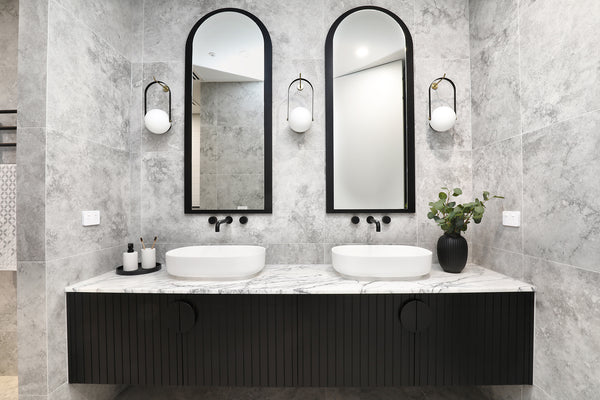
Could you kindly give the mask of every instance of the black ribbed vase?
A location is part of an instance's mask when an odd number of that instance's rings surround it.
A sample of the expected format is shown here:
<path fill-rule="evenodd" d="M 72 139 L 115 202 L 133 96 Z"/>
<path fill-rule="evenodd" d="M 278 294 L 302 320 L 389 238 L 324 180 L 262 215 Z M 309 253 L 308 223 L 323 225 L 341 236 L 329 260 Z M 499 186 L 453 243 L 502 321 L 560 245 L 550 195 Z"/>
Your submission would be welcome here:
<path fill-rule="evenodd" d="M 458 273 L 462 271 L 466 265 L 468 254 L 468 245 L 466 239 L 459 234 L 448 234 L 446 233 L 438 239 L 437 246 L 437 253 L 440 265 L 444 271 L 452 273 Z"/>

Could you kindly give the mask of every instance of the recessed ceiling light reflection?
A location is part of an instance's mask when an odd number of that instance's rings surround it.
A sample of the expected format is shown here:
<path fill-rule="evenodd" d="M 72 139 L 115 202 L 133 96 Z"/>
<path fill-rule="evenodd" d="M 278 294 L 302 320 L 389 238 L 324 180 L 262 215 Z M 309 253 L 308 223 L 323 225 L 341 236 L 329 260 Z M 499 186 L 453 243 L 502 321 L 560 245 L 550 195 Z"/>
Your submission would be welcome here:
<path fill-rule="evenodd" d="M 367 47 L 366 47 L 363 46 L 356 49 L 355 54 L 357 57 L 362 58 L 368 55 L 369 51 Z"/>

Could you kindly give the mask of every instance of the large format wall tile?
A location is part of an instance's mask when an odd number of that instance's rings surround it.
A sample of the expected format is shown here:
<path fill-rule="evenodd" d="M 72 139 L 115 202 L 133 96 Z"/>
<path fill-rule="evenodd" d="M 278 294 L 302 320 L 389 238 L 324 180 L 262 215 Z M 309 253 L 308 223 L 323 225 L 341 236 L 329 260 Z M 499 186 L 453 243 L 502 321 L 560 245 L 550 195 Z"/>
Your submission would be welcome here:
<path fill-rule="evenodd" d="M 118 0 L 105 0 L 100 2 L 92 0 L 52 0 L 69 10 L 73 17 L 77 19 L 88 27 L 130 61 L 141 61 L 143 25 L 142 11 L 143 7 L 143 0 L 129 0 L 125 2 Z"/>
<path fill-rule="evenodd" d="M 501 47 L 507 43 L 512 42 L 518 35 L 518 31 L 514 25 L 517 21 L 518 15 L 518 0 L 496 0 L 492 2 L 485 0 L 469 0 L 469 31 L 471 56 L 483 50 L 492 50 L 496 47 Z"/>
<path fill-rule="evenodd" d="M 45 197 L 46 193 L 45 189 L 46 139 L 46 128 L 19 128 L 17 152 L 19 161 L 17 168 L 17 257 L 18 261 L 41 261 L 45 259 Z"/>
<path fill-rule="evenodd" d="M 46 127 L 46 93 L 47 75 L 48 5 L 47 1 L 31 0 L 19 0 L 19 7 L 18 64 L 27 68 L 18 68 L 18 127 Z"/>
<path fill-rule="evenodd" d="M 126 151 L 129 146 L 128 132 L 131 83 L 131 74 L 130 63 L 113 48 L 87 27 L 77 20 L 63 8 L 51 1 L 49 6 L 48 59 L 48 90 L 47 121 L 48 127 L 77 138 L 84 138 L 91 142 Z"/>
<path fill-rule="evenodd" d="M 519 54 L 517 30 L 517 24 L 514 20 L 504 32 L 505 34 L 491 39 L 491 43 L 476 52 L 472 47 L 471 60 L 471 97 L 473 148 L 477 148 L 493 142 L 515 136 L 521 133 L 519 82 Z M 474 41 L 473 47 L 479 42 Z M 487 36 L 482 32 L 483 37 Z"/>
<path fill-rule="evenodd" d="M 520 70 L 522 90 L 523 132 L 528 132 L 574 117 L 584 112 L 600 109 L 600 97 L 592 88 L 597 87 L 600 77 L 600 58 L 597 51 L 597 33 L 599 29 L 600 2 L 596 0 L 581 0 L 574 3 L 557 0 L 536 1 L 532 0 L 525 0 L 520 2 L 519 23 L 521 47 L 520 56 Z"/>
<path fill-rule="evenodd" d="M 415 0 L 415 26 L 413 35 L 415 47 L 415 57 L 422 58 L 469 59 L 469 29 L 468 2 L 461 0 L 447 0 L 442 2 L 434 0 Z"/>
<path fill-rule="evenodd" d="M 17 302 L 16 271 L 0 271 L 0 376 L 15 376 L 18 374 L 17 367 Z"/>
<path fill-rule="evenodd" d="M 18 14 L 19 3 L 18 0 L 7 0 L 2 3 L 0 10 L 0 38 L 3 38 L 0 42 L 0 53 L 2 56 L 0 59 L 0 74 L 3 78 L 0 84 L 2 91 L 0 91 L 0 109 L 10 109 L 17 108 L 17 80 L 18 38 L 18 25 L 19 21 Z"/>
<path fill-rule="evenodd" d="M 47 260 L 66 257 L 123 244 L 128 236 L 127 219 L 129 201 L 129 156 L 127 152 L 113 149 L 84 140 L 73 138 L 58 132 L 49 131 L 47 146 L 46 211 L 46 238 Z M 81 214 L 82 210 L 99 210 L 101 222 L 98 226 L 82 227 L 81 222 Z"/>
<path fill-rule="evenodd" d="M 597 254 L 600 254 L 600 231 L 596 228 L 600 222 L 600 214 L 598 210 L 598 199 L 600 195 L 600 189 L 597 184 L 600 173 L 600 164 L 597 151 L 600 147 L 600 110 L 523 136 L 523 211 L 524 249 L 526 254 L 593 270 L 600 271 Z"/>
<path fill-rule="evenodd" d="M 473 230 L 478 239 L 478 245 L 489 246 L 516 252 L 522 252 L 522 228 L 508 227 L 502 225 L 502 211 L 507 210 L 520 211 L 522 207 L 522 173 L 521 136 L 512 138 L 483 147 L 473 151 L 473 196 L 482 199 L 482 191 L 488 191 L 492 195 L 504 196 L 504 199 L 492 199 L 487 202 L 484 216 L 481 224 L 475 226 Z"/>
<path fill-rule="evenodd" d="M 46 300 L 46 279 L 45 262 L 18 262 L 17 295 L 18 349 L 19 395 L 47 395 L 47 379 L 48 375 L 47 362 L 47 337 Z"/>
<path fill-rule="evenodd" d="M 534 383 L 555 399 L 581 400 L 595 398 L 600 390 L 600 383 L 597 366 L 600 361 L 600 336 L 597 331 L 600 324 L 600 274 L 583 270 L 567 265 L 525 256 L 525 279 L 536 286 L 536 303 Z"/>

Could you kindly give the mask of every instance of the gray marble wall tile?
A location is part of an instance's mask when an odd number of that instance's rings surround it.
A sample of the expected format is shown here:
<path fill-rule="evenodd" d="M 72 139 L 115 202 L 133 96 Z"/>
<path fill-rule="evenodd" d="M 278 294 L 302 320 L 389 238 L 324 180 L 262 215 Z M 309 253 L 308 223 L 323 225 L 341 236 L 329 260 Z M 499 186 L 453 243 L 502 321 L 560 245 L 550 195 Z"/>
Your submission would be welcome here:
<path fill-rule="evenodd" d="M 536 304 L 534 375 L 534 384 L 540 387 L 551 397 L 557 399 L 588 399 L 596 397 L 600 389 L 600 381 L 596 367 L 600 350 L 600 337 L 597 330 L 600 325 L 600 274 L 553 262 L 525 256 L 525 280 L 534 284 L 537 288 Z"/>
<path fill-rule="evenodd" d="M 2 54 L 0 61 L 0 69 L 3 73 L 3 80 L 1 84 L 3 90 L 0 94 L 0 109 L 5 108 L 16 108 L 16 102 L 17 98 L 16 94 L 18 43 L 19 5 L 18 0 L 4 0 L 0 6 L 0 37 L 2 37 L 0 44 L 0 54 Z"/>
<path fill-rule="evenodd" d="M 600 232 L 597 228 L 600 218 L 597 205 L 600 192 L 597 184 L 600 168 L 597 151 L 600 146 L 600 111 L 583 115 L 583 116 L 530 133 L 523 136 L 523 223 L 524 249 L 526 254 L 593 270 L 600 271 L 597 256 L 600 252 Z"/>
<path fill-rule="evenodd" d="M 472 37 L 479 38 L 478 34 L 482 35 L 481 43 L 476 40 L 472 40 L 471 64 L 471 102 L 472 116 L 473 148 L 484 146 L 493 142 L 521 134 L 520 84 L 519 75 L 519 55 L 517 22 L 515 18 L 499 37 L 487 38 L 485 31 L 472 33 Z M 483 38 L 491 40 L 487 46 L 483 46 Z M 482 50 L 474 51 L 473 46 L 482 46 Z"/>
<path fill-rule="evenodd" d="M 469 1 L 470 13 L 471 86 L 473 149 L 520 134 L 521 128 L 519 57 L 518 14 L 518 0 L 505 0 L 490 2 L 479 0 Z"/>
<path fill-rule="evenodd" d="M 492 144 L 473 151 L 473 195 L 481 199 L 483 191 L 488 191 L 492 195 L 504 196 L 504 199 L 492 199 L 487 202 L 484 216 L 481 223 L 472 227 L 477 240 L 478 245 L 489 246 L 516 252 L 522 252 L 522 228 L 502 226 L 502 211 L 521 211 L 523 190 L 522 173 L 521 136 L 516 137 Z"/>
<path fill-rule="evenodd" d="M 539 1 L 528 0 L 520 2 L 519 23 L 521 48 L 520 53 L 521 60 L 520 69 L 522 93 L 523 132 L 530 132 L 551 124 L 571 118 L 588 111 L 600 109 L 600 97 L 591 88 L 598 84 L 600 77 L 600 59 L 597 55 L 597 41 L 594 34 L 598 31 L 598 17 L 600 13 L 600 2 L 593 0 L 578 1 L 576 5 L 558 0 Z"/>
<path fill-rule="evenodd" d="M 143 18 L 143 0 L 130 0 L 126 1 L 112 0 L 98 2 L 90 0 L 53 0 L 68 10 L 78 20 L 88 27 L 130 61 L 141 61 L 142 50 Z"/>
<path fill-rule="evenodd" d="M 318 243 L 296 243 L 292 244 L 268 244 L 266 247 L 266 257 L 271 264 L 288 264 L 298 262 L 312 264 L 321 264 L 324 262 L 322 245 Z"/>
<path fill-rule="evenodd" d="M 17 301 L 16 272 L 12 271 L 0 271 L 0 376 L 17 376 Z"/>
<path fill-rule="evenodd" d="M 46 192 L 45 187 L 46 169 L 46 128 L 19 128 L 17 152 L 19 162 L 17 168 L 17 261 L 45 261 L 45 198 Z"/>
<path fill-rule="evenodd" d="M 129 154 L 125 151 L 121 151 L 80 139 L 76 139 L 58 132 L 49 131 L 47 146 L 46 207 L 46 259 L 51 260 L 124 244 L 128 234 L 127 221 L 129 202 Z M 100 210 L 101 224 L 97 226 L 83 227 L 81 223 L 81 214 L 82 210 Z"/>
<path fill-rule="evenodd" d="M 479 241 L 475 240 L 473 245 L 469 247 L 472 255 L 472 261 L 479 265 L 484 265 L 485 267 L 517 279 L 523 279 L 523 254 L 519 252 L 512 252 L 492 247 L 479 245 Z M 477 233 L 473 236 L 477 239 Z"/>
<path fill-rule="evenodd" d="M 122 253 L 126 250 L 125 245 L 61 259 L 46 262 L 46 312 L 48 320 L 48 332 L 52 332 L 48 337 L 48 368 L 51 372 L 48 377 L 48 390 L 50 394 L 67 382 L 67 351 L 66 296 L 63 288 L 72 284 L 109 271 L 122 264 Z"/>
<path fill-rule="evenodd" d="M 48 60 L 48 88 L 47 121 L 48 127 L 77 138 L 84 138 L 91 142 L 122 150 L 128 150 L 129 146 L 128 132 L 131 83 L 131 70 L 129 61 L 62 7 L 51 0 L 49 7 Z"/>
<path fill-rule="evenodd" d="M 18 106 L 18 127 L 46 127 L 46 86 L 47 80 L 48 0 L 19 0 L 19 13 L 18 64 L 27 67 L 18 69 L 18 91 L 19 95 Z"/>
<path fill-rule="evenodd" d="M 216 178 L 217 195 L 216 200 L 218 208 L 223 209 L 234 210 L 240 207 L 247 207 L 247 209 L 264 209 L 264 176 L 261 174 L 218 174 Z"/>
<path fill-rule="evenodd" d="M 416 58 L 426 58 L 469 59 L 469 17 L 468 2 L 461 0 L 450 0 L 441 2 L 434 0 L 415 0 L 415 21 L 413 37 Z"/>
<path fill-rule="evenodd" d="M 491 50 L 496 47 L 501 47 L 507 43 L 512 42 L 518 34 L 515 24 L 518 19 L 518 0 L 498 0 L 491 2 L 484 0 L 469 0 L 469 25 L 470 47 L 471 55 L 481 52 L 483 50 Z"/>
<path fill-rule="evenodd" d="M 424 150 L 472 150 L 471 127 L 471 117 L 469 60 L 415 59 L 415 141 L 418 154 Z M 445 132 L 434 131 L 429 125 L 429 111 L 428 92 L 430 84 L 433 80 L 445 75 L 455 83 L 457 100 L 457 120 L 453 128 Z M 453 107 L 453 90 L 448 81 L 440 84 L 437 90 L 432 90 L 432 111 L 439 106 L 445 105 Z"/>
<path fill-rule="evenodd" d="M 262 122 L 259 126 L 220 126 L 217 132 L 216 139 L 216 173 L 220 175 L 225 174 L 264 174 L 264 136 Z"/>
<path fill-rule="evenodd" d="M 17 274 L 17 304 L 18 338 L 18 359 L 19 395 L 46 395 L 48 371 L 47 364 L 47 334 L 46 303 L 46 279 L 45 262 L 19 262 Z"/>

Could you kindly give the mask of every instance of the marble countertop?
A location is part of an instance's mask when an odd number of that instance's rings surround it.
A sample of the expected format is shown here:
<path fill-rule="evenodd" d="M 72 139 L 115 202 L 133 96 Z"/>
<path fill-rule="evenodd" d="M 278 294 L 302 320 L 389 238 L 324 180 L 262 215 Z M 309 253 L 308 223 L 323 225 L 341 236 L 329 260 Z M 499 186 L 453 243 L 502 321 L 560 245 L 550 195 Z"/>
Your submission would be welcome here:
<path fill-rule="evenodd" d="M 488 292 L 519 292 L 536 290 L 532 285 L 506 276 L 474 264 L 468 264 L 460 274 L 451 274 L 442 271 L 439 265 L 434 265 L 430 274 L 425 278 L 418 280 L 386 281 L 360 281 L 344 278 L 337 273 L 331 265 L 267 265 L 260 274 L 251 279 L 234 281 L 205 281 L 179 279 L 168 274 L 165 267 L 160 271 L 144 275 L 130 276 L 121 276 L 112 271 L 67 287 L 65 292 L 128 293 L 202 294 L 361 294 L 406 293 L 465 293 Z"/>

